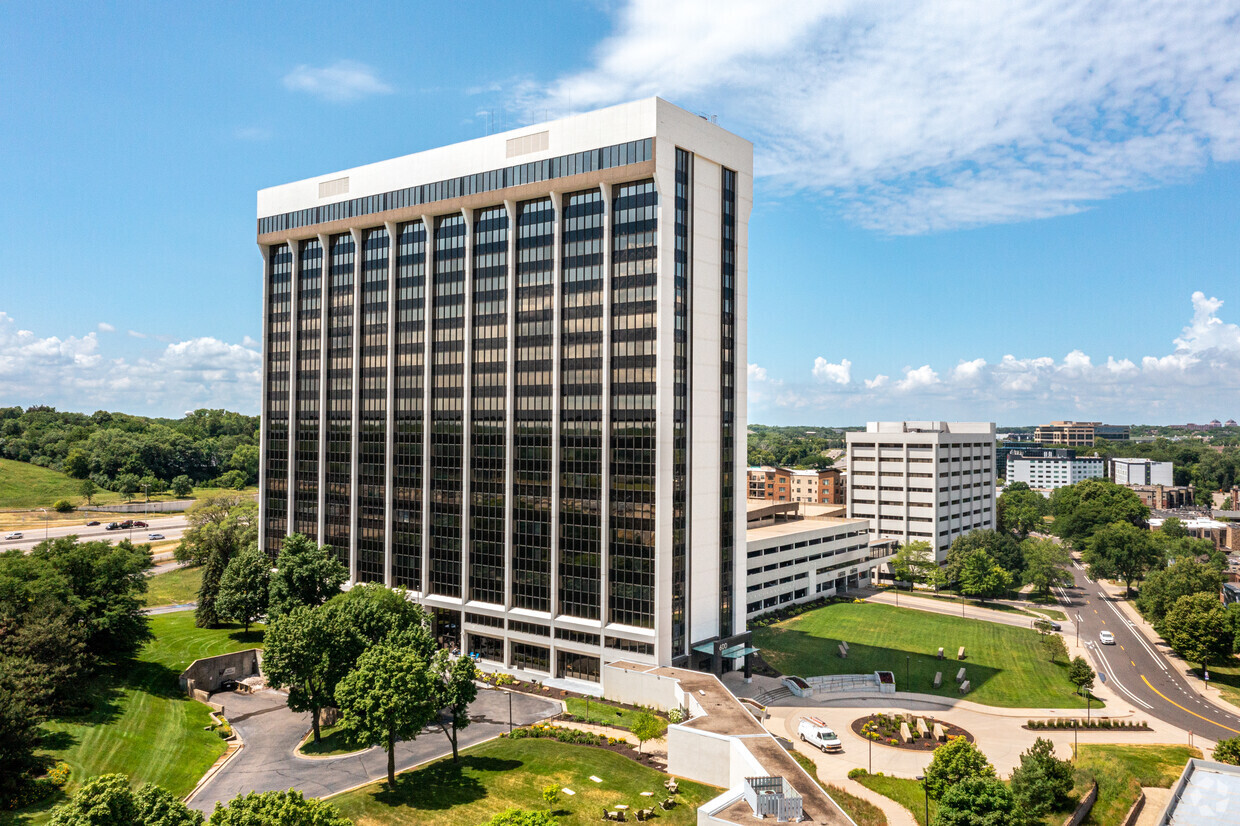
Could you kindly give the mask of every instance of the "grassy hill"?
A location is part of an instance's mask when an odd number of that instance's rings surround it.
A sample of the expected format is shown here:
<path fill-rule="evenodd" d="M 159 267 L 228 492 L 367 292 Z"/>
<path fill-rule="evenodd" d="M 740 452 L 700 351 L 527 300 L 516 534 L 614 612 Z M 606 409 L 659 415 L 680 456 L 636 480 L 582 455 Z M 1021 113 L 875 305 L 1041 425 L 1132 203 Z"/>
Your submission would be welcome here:
<path fill-rule="evenodd" d="M 48 507 L 59 499 L 68 499 L 76 505 L 81 504 L 82 499 L 78 491 L 81 482 L 61 472 L 24 462 L 0 458 L 0 509 Z M 97 503 L 104 504 L 123 501 L 123 497 L 117 493 L 100 490 L 93 499 Z"/>

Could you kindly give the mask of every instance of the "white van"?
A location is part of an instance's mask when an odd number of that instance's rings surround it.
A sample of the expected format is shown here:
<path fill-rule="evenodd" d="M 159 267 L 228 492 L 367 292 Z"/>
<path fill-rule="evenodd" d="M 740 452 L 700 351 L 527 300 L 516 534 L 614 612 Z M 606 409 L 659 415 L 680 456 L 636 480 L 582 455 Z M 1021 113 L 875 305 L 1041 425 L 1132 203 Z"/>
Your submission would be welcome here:
<path fill-rule="evenodd" d="M 802 741 L 818 748 L 825 753 L 830 752 L 842 752 L 842 744 L 837 734 L 821 719 L 814 717 L 801 718 L 798 728 L 798 733 Z"/>

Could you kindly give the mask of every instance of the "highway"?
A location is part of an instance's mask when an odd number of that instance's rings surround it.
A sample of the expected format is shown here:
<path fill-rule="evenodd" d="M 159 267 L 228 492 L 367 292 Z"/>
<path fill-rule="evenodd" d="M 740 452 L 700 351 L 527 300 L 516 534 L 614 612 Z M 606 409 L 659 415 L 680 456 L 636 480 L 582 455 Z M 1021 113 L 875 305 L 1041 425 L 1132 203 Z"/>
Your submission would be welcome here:
<path fill-rule="evenodd" d="M 1201 681 L 1184 663 L 1169 659 L 1158 651 L 1119 609 L 1099 584 L 1089 579 L 1083 566 L 1074 561 L 1069 569 L 1074 578 L 1073 586 L 1056 589 L 1056 594 L 1071 619 L 1076 621 L 1081 646 L 1087 649 L 1086 658 L 1109 686 L 1141 716 L 1148 715 L 1214 741 L 1240 735 L 1240 709 L 1235 713 L 1228 712 L 1203 699 L 1193 687 Z M 1112 632 L 1117 640 L 1115 645 L 1102 645 L 1099 636 L 1103 629 Z M 1072 643 L 1073 636 L 1065 633 L 1066 641 Z"/>
<path fill-rule="evenodd" d="M 67 525 L 63 523 L 50 525 L 45 533 L 50 538 L 75 535 L 84 540 L 106 539 L 116 541 L 131 539 L 135 544 L 148 542 L 148 533 L 162 533 L 167 540 L 179 540 L 187 526 L 186 517 L 182 514 L 165 517 L 155 517 L 143 518 L 143 514 L 134 514 L 135 519 L 149 523 L 147 528 L 106 531 L 105 527 L 111 520 L 103 520 L 99 526 L 87 527 L 84 523 L 93 519 L 85 514 L 82 521 Z M 0 552 L 12 549 L 29 550 L 44 540 L 45 531 L 43 525 L 36 528 L 22 529 L 23 540 L 0 540 Z M 10 531 L 5 531 L 1 536 L 7 535 Z"/>

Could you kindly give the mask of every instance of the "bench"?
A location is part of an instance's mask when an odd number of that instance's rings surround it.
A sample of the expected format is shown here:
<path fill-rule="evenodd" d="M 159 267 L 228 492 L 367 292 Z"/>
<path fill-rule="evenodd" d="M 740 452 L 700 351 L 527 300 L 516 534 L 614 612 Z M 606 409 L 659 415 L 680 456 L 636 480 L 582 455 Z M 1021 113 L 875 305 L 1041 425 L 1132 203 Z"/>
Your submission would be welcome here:
<path fill-rule="evenodd" d="M 678 792 L 678 782 L 673 778 L 665 781 L 664 785 L 668 792 L 673 795 Z"/>
<path fill-rule="evenodd" d="M 964 680 L 960 685 L 960 693 L 968 693 L 970 689 L 970 680 Z"/>
<path fill-rule="evenodd" d="M 623 811 L 611 811 L 603 807 L 602 810 L 603 815 L 602 818 L 605 821 L 620 822 L 627 822 Z"/>
<path fill-rule="evenodd" d="M 940 661 L 945 658 L 944 648 L 939 646 L 938 651 L 937 657 Z"/>
<path fill-rule="evenodd" d="M 641 809 L 636 811 L 636 821 L 646 821 L 654 818 L 655 812 L 652 807 Z"/>
<path fill-rule="evenodd" d="M 933 687 L 936 689 L 940 688 L 942 684 L 942 672 L 936 672 L 933 683 Z"/>
<path fill-rule="evenodd" d="M 840 657 L 846 659 L 848 655 L 848 650 L 844 644 L 840 644 L 838 647 Z"/>
<path fill-rule="evenodd" d="M 955 679 L 957 683 L 964 681 L 966 677 L 966 669 L 962 666 L 958 671 Z"/>
<path fill-rule="evenodd" d="M 965 659 L 965 647 L 961 646 L 958 651 L 957 658 L 959 660 Z"/>
<path fill-rule="evenodd" d="M 660 807 L 665 810 L 670 810 L 675 807 L 676 803 L 675 799 L 671 797 L 667 797 L 660 802 Z"/>
<path fill-rule="evenodd" d="M 840 644 L 846 652 L 850 650 L 848 643 L 844 640 L 841 640 Z"/>

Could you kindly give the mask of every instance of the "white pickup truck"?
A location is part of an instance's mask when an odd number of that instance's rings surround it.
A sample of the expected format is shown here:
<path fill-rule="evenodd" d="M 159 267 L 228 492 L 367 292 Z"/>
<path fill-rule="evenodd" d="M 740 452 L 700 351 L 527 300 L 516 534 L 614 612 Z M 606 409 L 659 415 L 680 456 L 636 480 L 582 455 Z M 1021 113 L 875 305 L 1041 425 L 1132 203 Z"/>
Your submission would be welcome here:
<path fill-rule="evenodd" d="M 806 717 L 801 719 L 797 729 L 801 740 L 825 752 L 843 752 L 842 744 L 837 734 L 823 721 L 815 717 Z"/>

